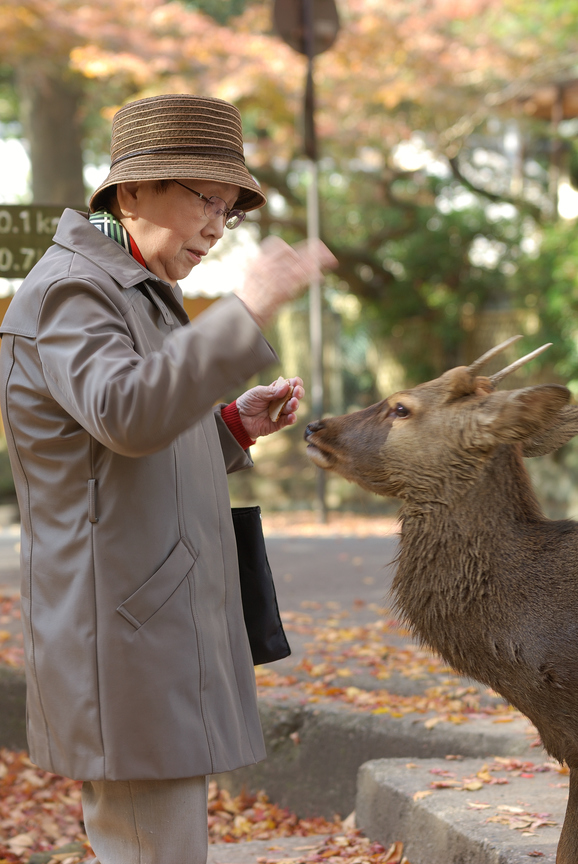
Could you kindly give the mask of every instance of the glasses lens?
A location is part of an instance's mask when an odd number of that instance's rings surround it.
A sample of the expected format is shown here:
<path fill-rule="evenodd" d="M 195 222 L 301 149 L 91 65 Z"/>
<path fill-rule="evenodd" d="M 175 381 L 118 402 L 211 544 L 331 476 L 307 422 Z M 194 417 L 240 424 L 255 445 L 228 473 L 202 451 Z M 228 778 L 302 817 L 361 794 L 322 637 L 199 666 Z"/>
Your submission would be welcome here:
<path fill-rule="evenodd" d="M 225 224 L 228 229 L 232 230 L 236 228 L 244 221 L 246 217 L 246 212 L 239 210 L 231 210 L 229 213 Z"/>
<path fill-rule="evenodd" d="M 206 216 L 212 219 L 221 216 L 227 212 L 227 208 L 225 202 L 221 199 L 215 196 L 213 196 L 206 201 L 204 211 Z"/>

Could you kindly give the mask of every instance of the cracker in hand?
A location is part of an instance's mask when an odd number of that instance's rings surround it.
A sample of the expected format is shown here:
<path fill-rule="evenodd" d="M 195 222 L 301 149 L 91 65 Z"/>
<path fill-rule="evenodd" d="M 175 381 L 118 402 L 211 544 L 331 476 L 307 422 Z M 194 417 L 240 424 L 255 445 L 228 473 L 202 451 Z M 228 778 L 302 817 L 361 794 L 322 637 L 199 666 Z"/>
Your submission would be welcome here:
<path fill-rule="evenodd" d="M 284 396 L 271 402 L 268 410 L 269 416 L 272 422 L 277 422 L 285 405 L 292 397 L 294 389 L 292 385 L 289 385 L 289 390 Z M 282 378 L 284 377 L 280 375 L 276 383 L 280 384 L 288 379 Z"/>

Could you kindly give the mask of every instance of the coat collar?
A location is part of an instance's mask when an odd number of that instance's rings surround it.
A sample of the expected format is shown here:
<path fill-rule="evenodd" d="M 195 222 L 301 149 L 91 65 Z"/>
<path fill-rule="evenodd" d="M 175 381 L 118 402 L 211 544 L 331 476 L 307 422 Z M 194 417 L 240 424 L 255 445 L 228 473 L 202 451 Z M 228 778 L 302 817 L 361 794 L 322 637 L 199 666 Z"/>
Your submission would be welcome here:
<path fill-rule="evenodd" d="M 56 244 L 86 258 L 94 263 L 108 274 L 123 288 L 142 286 L 154 304 L 158 306 L 166 321 L 166 308 L 168 307 L 182 325 L 188 323 L 189 319 L 182 303 L 182 294 L 178 284 L 175 289 L 168 283 L 162 280 L 137 262 L 132 256 L 117 243 L 89 224 L 87 214 L 69 209 L 65 209 L 61 217 L 53 239 Z"/>

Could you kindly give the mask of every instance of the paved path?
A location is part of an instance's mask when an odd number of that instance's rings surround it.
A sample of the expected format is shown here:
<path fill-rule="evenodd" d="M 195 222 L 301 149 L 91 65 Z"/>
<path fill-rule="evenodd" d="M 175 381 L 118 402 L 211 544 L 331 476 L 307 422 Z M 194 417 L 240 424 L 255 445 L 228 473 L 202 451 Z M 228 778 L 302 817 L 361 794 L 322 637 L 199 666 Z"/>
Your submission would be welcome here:
<path fill-rule="evenodd" d="M 331 537 L 291 537 L 274 534 L 267 537 L 268 554 L 275 580 L 280 606 L 286 609 L 298 609 L 304 602 L 325 604 L 331 602 L 349 605 L 360 598 L 365 603 L 382 604 L 390 586 L 393 573 L 391 564 L 397 549 L 396 536 L 376 537 L 335 536 Z M 18 590 L 19 544 L 19 525 L 0 528 L 0 589 Z"/>
<path fill-rule="evenodd" d="M 0 528 L 0 590 L 4 593 L 10 593 L 17 592 L 19 587 L 19 563 L 20 541 L 20 529 L 19 525 L 13 525 Z"/>
<path fill-rule="evenodd" d="M 318 625 L 326 626 L 333 617 L 339 627 L 365 626 L 383 617 L 392 617 L 387 607 L 391 604 L 390 588 L 395 570 L 393 562 L 398 548 L 397 536 L 377 537 L 373 536 L 361 537 L 350 536 L 334 537 L 290 537 L 268 536 L 267 541 L 268 555 L 275 581 L 281 616 L 285 613 L 304 613 L 312 623 L 301 632 L 299 627 L 288 626 L 288 636 L 292 651 L 291 656 L 272 665 L 274 671 L 282 674 L 292 672 L 306 655 L 316 661 L 312 653 L 312 631 Z M 356 675 L 355 685 L 372 689 L 376 686 L 375 678 L 371 682 L 360 680 Z M 409 637 L 399 637 L 388 634 L 389 642 L 395 644 L 411 641 Z"/>
<path fill-rule="evenodd" d="M 396 536 L 374 537 L 337 536 L 329 537 L 294 537 L 273 535 L 267 537 L 267 551 L 275 581 L 281 613 L 305 611 L 315 620 L 324 620 L 333 612 L 345 613 L 349 624 L 364 624 L 377 618 L 376 608 L 385 605 L 394 569 L 391 564 L 397 549 Z M 14 525 L 6 528 L 0 528 L 0 593 L 7 594 L 19 593 L 19 526 Z M 305 652 L 306 637 L 291 633 L 292 657 L 275 665 L 276 671 L 283 672 L 297 664 Z"/>
<path fill-rule="evenodd" d="M 366 604 L 382 605 L 387 602 L 387 597 L 394 571 L 393 561 L 398 547 L 397 537 L 290 537 L 268 536 L 267 541 L 268 555 L 275 580 L 280 606 L 289 609 L 297 609 L 305 600 L 325 604 L 329 602 L 350 605 L 359 600 Z"/>

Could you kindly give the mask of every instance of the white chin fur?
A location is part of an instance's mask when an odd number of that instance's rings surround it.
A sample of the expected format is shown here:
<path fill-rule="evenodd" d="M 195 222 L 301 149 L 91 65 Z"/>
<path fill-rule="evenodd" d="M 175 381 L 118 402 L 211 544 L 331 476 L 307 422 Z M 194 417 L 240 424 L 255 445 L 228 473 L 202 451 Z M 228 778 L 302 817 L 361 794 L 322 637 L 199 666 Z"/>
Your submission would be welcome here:
<path fill-rule="evenodd" d="M 324 453 L 312 444 L 308 444 L 306 451 L 309 458 L 317 465 L 322 468 L 329 468 L 330 466 L 329 461 Z"/>

